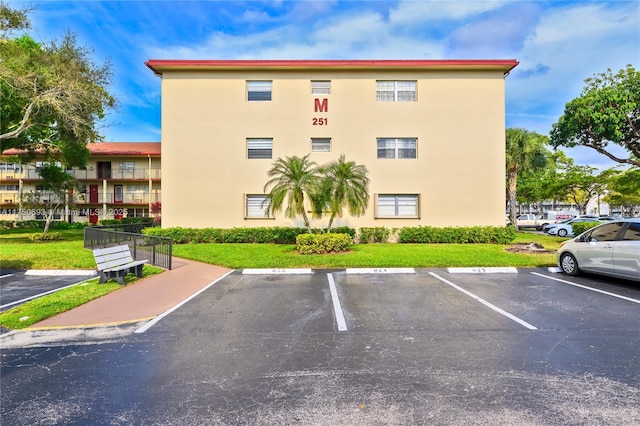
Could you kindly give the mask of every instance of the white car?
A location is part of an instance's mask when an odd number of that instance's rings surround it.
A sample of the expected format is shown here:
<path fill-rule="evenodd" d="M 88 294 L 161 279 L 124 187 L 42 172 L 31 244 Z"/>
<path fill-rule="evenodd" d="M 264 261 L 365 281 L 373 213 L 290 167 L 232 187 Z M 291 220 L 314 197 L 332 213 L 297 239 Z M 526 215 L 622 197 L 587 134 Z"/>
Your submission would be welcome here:
<path fill-rule="evenodd" d="M 582 271 L 627 279 L 640 282 L 640 218 L 622 219 L 607 222 L 588 230 L 580 235 L 562 243 L 558 252 L 558 265 L 563 272 L 568 275 L 576 275 Z"/>
<path fill-rule="evenodd" d="M 556 235 L 560 237 L 573 236 L 572 223 L 581 222 L 598 222 L 598 219 L 588 218 L 575 218 L 563 223 L 559 223 L 551 226 L 547 228 L 547 233 L 550 235 Z"/>

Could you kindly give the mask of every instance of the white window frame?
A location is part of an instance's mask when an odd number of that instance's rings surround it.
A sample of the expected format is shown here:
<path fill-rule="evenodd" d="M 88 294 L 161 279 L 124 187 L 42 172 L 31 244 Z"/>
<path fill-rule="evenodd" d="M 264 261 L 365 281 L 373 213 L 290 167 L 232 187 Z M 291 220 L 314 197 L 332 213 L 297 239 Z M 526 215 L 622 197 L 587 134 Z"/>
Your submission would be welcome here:
<path fill-rule="evenodd" d="M 376 138 L 376 143 L 377 159 L 417 159 L 417 138 Z M 388 151 L 393 150 L 394 155 L 393 157 L 385 156 L 380 156 L 381 150 Z M 414 153 L 413 156 L 400 155 L 405 151 Z M 381 144 L 386 144 L 387 146 L 381 148 Z M 413 147 L 409 146 L 413 143 Z"/>
<path fill-rule="evenodd" d="M 331 95 L 331 80 L 311 80 L 311 94 L 316 95 Z"/>
<path fill-rule="evenodd" d="M 331 138 L 311 138 L 311 152 L 331 152 Z"/>
<path fill-rule="evenodd" d="M 386 219 L 386 218 L 397 219 L 420 219 L 420 198 L 419 194 L 375 194 L 375 218 Z M 409 208 L 413 208 L 411 212 L 409 212 Z"/>
<path fill-rule="evenodd" d="M 247 138 L 247 159 L 272 159 L 273 155 L 273 138 Z M 258 151 L 269 151 L 269 156 L 264 155 L 260 155 L 256 156 Z"/>
<path fill-rule="evenodd" d="M 262 194 L 245 194 L 244 201 L 245 219 L 273 219 L 273 217 L 268 214 L 268 195 Z"/>
<path fill-rule="evenodd" d="M 135 170 L 136 166 L 136 165 L 135 161 L 122 161 L 120 162 L 119 163 L 119 170 L 126 170 L 128 171 Z"/>
<path fill-rule="evenodd" d="M 246 80 L 247 96 L 247 101 L 254 102 L 265 102 L 272 101 L 272 80 Z"/>
<path fill-rule="evenodd" d="M 417 80 L 376 80 L 376 100 L 379 102 L 413 102 L 417 101 Z"/>

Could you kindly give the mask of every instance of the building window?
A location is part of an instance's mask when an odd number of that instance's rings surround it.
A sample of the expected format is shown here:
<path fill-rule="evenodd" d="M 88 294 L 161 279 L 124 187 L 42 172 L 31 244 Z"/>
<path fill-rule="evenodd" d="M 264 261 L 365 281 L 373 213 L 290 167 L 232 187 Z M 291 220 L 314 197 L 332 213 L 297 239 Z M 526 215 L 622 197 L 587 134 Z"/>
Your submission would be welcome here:
<path fill-rule="evenodd" d="M 411 102 L 416 101 L 416 81 L 377 81 L 377 101 L 384 102 Z"/>
<path fill-rule="evenodd" d="M 270 218 L 268 211 L 268 206 L 269 204 L 267 195 L 246 195 L 245 200 L 245 218 Z"/>
<path fill-rule="evenodd" d="M 272 159 L 272 146 L 273 140 L 270 138 L 251 138 L 247 140 L 247 155 L 249 159 Z"/>
<path fill-rule="evenodd" d="M 329 138 L 312 138 L 311 141 L 311 151 L 314 152 L 330 152 L 331 150 L 331 139 Z"/>
<path fill-rule="evenodd" d="M 247 81 L 247 97 L 248 101 L 272 101 L 272 81 Z"/>
<path fill-rule="evenodd" d="M 419 209 L 418 195 L 414 194 L 404 194 L 386 195 L 377 195 L 376 200 L 376 218 L 417 218 L 419 217 L 418 213 Z"/>
<path fill-rule="evenodd" d="M 315 81 L 311 81 L 311 93 L 315 95 L 329 95 L 330 93 L 330 81 L 322 81 L 319 80 Z"/>
<path fill-rule="evenodd" d="M 119 165 L 119 169 L 122 170 L 134 170 L 135 168 L 135 162 L 131 161 L 126 161 L 124 162 L 120 162 Z"/>
<path fill-rule="evenodd" d="M 19 189 L 19 185 L 0 185 L 0 191 L 18 191 Z"/>
<path fill-rule="evenodd" d="M 377 138 L 377 158 L 406 159 L 413 159 L 417 158 L 417 138 Z"/>

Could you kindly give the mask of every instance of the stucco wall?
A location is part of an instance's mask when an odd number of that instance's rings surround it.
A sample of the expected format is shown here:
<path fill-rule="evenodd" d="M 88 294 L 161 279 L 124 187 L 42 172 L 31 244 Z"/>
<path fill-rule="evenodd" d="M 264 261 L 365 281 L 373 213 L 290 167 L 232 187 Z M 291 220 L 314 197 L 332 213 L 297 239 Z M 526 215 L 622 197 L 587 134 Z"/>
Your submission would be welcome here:
<path fill-rule="evenodd" d="M 346 216 L 336 221 L 336 225 L 393 227 L 425 225 L 439 226 L 504 225 L 505 188 L 504 173 L 504 136 L 505 130 L 504 77 L 501 71 L 352 71 L 254 71 L 165 71 L 162 78 L 162 145 L 163 227 L 181 226 L 187 227 L 282 226 L 301 225 L 301 220 L 288 219 L 281 214 L 274 219 L 244 219 L 244 194 L 261 194 L 267 179 L 267 171 L 277 157 L 310 154 L 312 137 L 331 137 L 331 153 L 311 153 L 312 160 L 323 164 L 345 153 L 347 159 L 363 164 L 369 169 L 371 201 L 366 215 L 358 218 Z M 387 194 L 420 194 L 420 219 L 374 219 L 374 194 Z M 417 102 L 376 102 L 376 80 L 417 80 Z M 417 159 L 377 159 L 376 137 L 417 137 Z M 246 80 L 273 80 L 272 102 L 250 102 L 246 100 Z M 253 137 L 273 137 L 273 159 L 247 159 L 246 139 Z M 331 95 L 324 96 L 311 94 L 310 80 L 331 80 Z M 314 112 L 314 98 L 328 98 L 328 112 Z M 311 124 L 314 117 L 328 118 L 328 125 L 319 126 Z M 313 226 L 325 226 L 327 219 L 313 221 Z"/>

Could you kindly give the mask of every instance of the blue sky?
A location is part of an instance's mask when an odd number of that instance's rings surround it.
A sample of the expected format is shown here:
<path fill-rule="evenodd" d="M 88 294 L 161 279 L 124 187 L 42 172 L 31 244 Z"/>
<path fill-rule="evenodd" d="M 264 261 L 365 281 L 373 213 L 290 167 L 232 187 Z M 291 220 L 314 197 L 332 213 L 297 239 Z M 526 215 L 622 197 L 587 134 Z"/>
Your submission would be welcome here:
<path fill-rule="evenodd" d="M 160 80 L 143 63 L 149 59 L 516 59 L 521 63 L 506 79 L 506 118 L 508 127 L 521 127 L 547 135 L 563 111 L 565 103 L 579 95 L 586 79 L 609 68 L 616 71 L 628 65 L 640 66 L 640 1 L 440 1 L 418 0 L 396 1 L 106 1 L 12 1 L 7 2 L 14 7 L 34 4 L 38 9 L 31 15 L 34 38 L 46 41 L 60 37 L 67 29 L 76 34 L 80 44 L 94 50 L 96 62 L 111 61 L 114 75 L 112 91 L 119 100 L 119 109 L 109 115 L 103 132 L 106 141 L 160 142 Z M 601 154 L 583 147 L 566 151 L 577 163 L 602 168 L 616 165 Z"/>

